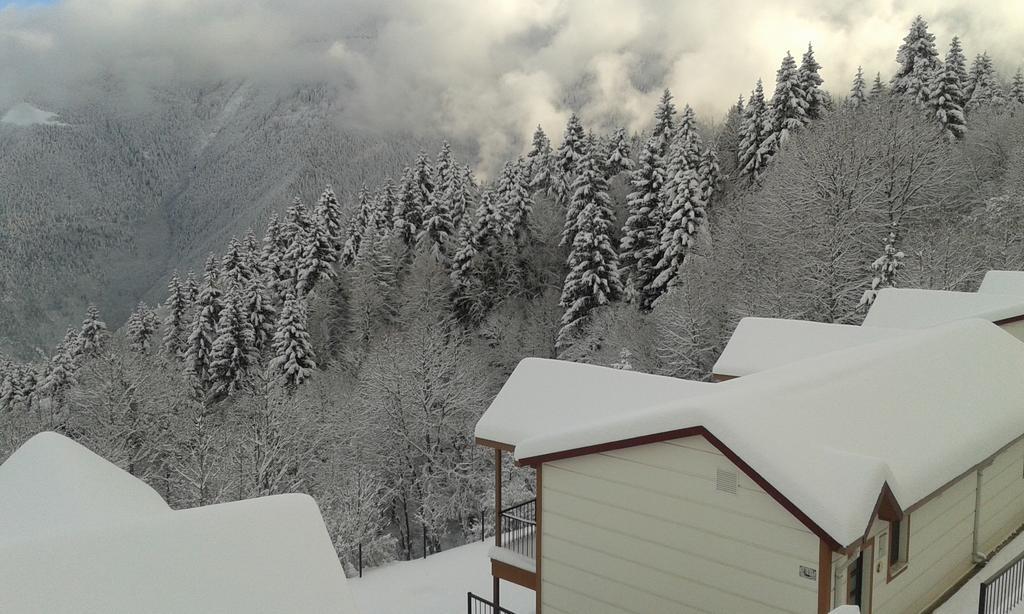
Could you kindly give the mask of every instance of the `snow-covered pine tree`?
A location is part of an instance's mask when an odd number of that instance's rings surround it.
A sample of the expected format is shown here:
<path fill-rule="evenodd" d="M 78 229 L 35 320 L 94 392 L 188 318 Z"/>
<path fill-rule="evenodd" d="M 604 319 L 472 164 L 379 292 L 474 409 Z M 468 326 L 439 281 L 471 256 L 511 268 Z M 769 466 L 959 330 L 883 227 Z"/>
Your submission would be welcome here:
<path fill-rule="evenodd" d="M 662 138 L 662 148 L 658 153 L 659 157 L 664 157 L 667 153 L 667 147 L 670 142 L 675 129 L 674 119 L 676 111 L 673 101 L 672 95 L 669 89 L 665 89 L 660 100 L 655 112 L 655 121 L 652 133 L 653 138 Z"/>
<path fill-rule="evenodd" d="M 608 177 L 614 177 L 620 173 L 628 171 L 632 169 L 633 165 L 630 148 L 629 139 L 626 134 L 625 128 L 619 127 L 612 136 L 610 142 L 604 165 Z"/>
<path fill-rule="evenodd" d="M 221 260 L 221 275 L 227 288 L 244 287 L 250 278 L 250 274 L 247 268 L 247 263 L 244 257 L 241 243 L 234 237 L 232 237 L 227 250 Z"/>
<path fill-rule="evenodd" d="M 719 186 L 721 179 L 721 172 L 717 155 L 712 147 L 708 146 L 703 149 L 700 156 L 698 165 L 699 187 L 699 192 L 701 201 L 706 208 L 709 206 Z"/>
<path fill-rule="evenodd" d="M 314 210 L 314 217 L 321 222 L 326 231 L 327 235 L 334 246 L 334 250 L 340 250 L 342 246 L 343 231 L 341 222 L 342 218 L 342 209 L 340 204 L 331 185 L 328 184 L 319 198 Z"/>
<path fill-rule="evenodd" d="M 396 205 L 396 199 L 394 186 L 390 178 L 387 178 L 379 189 L 375 197 L 376 209 L 373 219 L 376 225 L 376 235 L 383 236 L 389 234 L 394 226 L 394 213 Z"/>
<path fill-rule="evenodd" d="M 887 88 L 880 75 L 880 72 L 877 72 L 870 91 L 870 98 L 877 99 L 887 93 Z"/>
<path fill-rule="evenodd" d="M 523 160 L 516 162 L 506 162 L 498 181 L 495 206 L 502 220 L 502 235 L 514 239 L 517 244 L 523 244 L 533 233 L 531 216 L 533 204 L 526 183 L 524 169 L 527 163 Z"/>
<path fill-rule="evenodd" d="M 79 334 L 78 350 L 82 355 L 91 356 L 97 355 L 105 346 L 108 335 L 106 323 L 100 320 L 100 315 L 98 309 L 95 305 L 90 304 Z"/>
<path fill-rule="evenodd" d="M 853 82 L 848 100 L 850 107 L 856 108 L 862 105 L 867 99 L 865 88 L 866 86 L 863 75 L 862 67 L 859 65 Z"/>
<path fill-rule="evenodd" d="M 262 242 L 262 248 L 260 260 L 262 269 L 266 277 L 267 289 L 275 296 L 281 296 L 286 290 L 288 278 L 284 256 L 288 246 L 277 215 L 273 214 L 269 219 Z"/>
<path fill-rule="evenodd" d="M 209 366 L 211 390 L 214 399 L 219 399 L 230 395 L 241 389 L 251 368 L 256 361 L 255 336 L 252 324 L 246 316 L 240 289 L 225 294 L 222 308 L 218 318 Z"/>
<path fill-rule="evenodd" d="M 316 367 L 315 357 L 307 329 L 307 308 L 304 300 L 288 293 L 285 299 L 273 342 L 274 357 L 269 364 L 269 369 L 282 383 L 291 392 L 309 378 Z"/>
<path fill-rule="evenodd" d="M 585 154 L 586 142 L 587 138 L 580 118 L 573 112 L 567 123 L 562 143 L 556 154 L 556 168 L 552 180 L 554 185 L 553 194 L 558 205 L 566 208 L 572 196 L 572 188 L 575 178 L 576 168 Z"/>
<path fill-rule="evenodd" d="M 334 245 L 320 220 L 313 220 L 309 229 L 295 236 L 295 240 L 286 253 L 285 260 L 289 263 L 292 280 L 291 286 L 296 296 L 303 297 L 313 290 L 320 279 L 334 277 L 333 265 L 337 262 L 338 254 L 334 249 Z"/>
<path fill-rule="evenodd" d="M 394 232 L 401 238 L 405 245 L 409 247 L 413 246 L 422 226 L 422 210 L 420 206 L 421 201 L 413 169 L 407 167 L 404 171 L 395 201 L 392 219 Z"/>
<path fill-rule="evenodd" d="M 896 279 L 899 271 L 903 265 L 904 253 L 898 249 L 899 237 L 898 222 L 893 222 L 884 242 L 884 248 L 883 255 L 873 262 L 871 266 L 874 273 L 870 288 L 863 293 L 860 303 L 863 306 L 870 306 L 874 301 L 878 293 L 882 288 L 891 287 L 896 287 Z"/>
<path fill-rule="evenodd" d="M 767 163 L 760 154 L 761 146 L 766 137 L 765 126 L 767 122 L 769 111 L 766 106 L 762 82 L 759 78 L 744 111 L 744 115 L 740 131 L 740 140 L 738 152 L 738 167 L 740 174 L 747 177 L 752 181 L 758 181 Z"/>
<path fill-rule="evenodd" d="M 670 150 L 664 189 L 665 210 L 659 248 L 660 259 L 656 265 L 656 273 L 648 289 L 652 296 L 651 304 L 666 292 L 678 276 L 686 257 L 692 248 L 705 219 L 705 204 L 701 199 L 701 184 L 697 166 L 693 165 L 686 143 L 677 137 Z"/>
<path fill-rule="evenodd" d="M 592 138 L 588 138 L 586 152 L 577 165 L 570 208 L 580 212 L 567 262 L 569 271 L 564 282 L 560 304 L 565 309 L 556 341 L 556 347 L 565 349 L 581 331 L 595 309 L 621 298 L 623 291 L 618 269 L 618 258 L 611 236 L 614 215 L 602 167 L 601 153 Z"/>
<path fill-rule="evenodd" d="M 187 274 L 183 287 L 187 304 L 191 306 L 199 295 L 199 286 L 194 271 L 190 269 Z"/>
<path fill-rule="evenodd" d="M 1015 74 L 1011 85 L 1010 94 L 1010 102 L 1018 104 L 1024 104 L 1024 71 L 1019 67 Z"/>
<path fill-rule="evenodd" d="M 927 22 L 919 14 L 913 21 L 903 43 L 898 50 L 897 59 L 900 67 L 894 75 L 891 82 L 891 89 L 894 94 L 905 96 L 924 105 L 929 97 L 927 90 L 941 64 L 938 51 L 936 48 L 934 35 L 929 32 Z"/>
<path fill-rule="evenodd" d="M 473 208 L 472 197 L 473 182 L 471 169 L 467 166 L 455 168 L 450 186 L 449 193 L 445 196 L 450 204 L 453 225 L 457 234 L 470 225 L 470 214 Z"/>
<path fill-rule="evenodd" d="M 970 84 L 970 92 L 967 104 L 967 110 L 974 110 L 980 107 L 989 105 L 999 107 L 1006 104 L 1006 98 L 992 61 L 986 51 L 977 55 L 971 69 L 969 78 Z"/>
<path fill-rule="evenodd" d="M 966 133 L 966 122 L 963 105 L 964 98 L 957 66 L 958 42 L 955 38 L 947 56 L 945 64 L 938 69 L 928 89 L 928 108 L 939 125 L 944 136 L 951 142 L 963 138 Z"/>
<path fill-rule="evenodd" d="M 627 288 L 627 299 L 635 303 L 642 312 L 650 311 L 652 301 L 646 290 L 655 275 L 655 266 L 660 259 L 659 251 L 663 208 L 662 192 L 665 176 L 664 162 L 659 153 L 662 141 L 659 137 L 653 136 L 646 141 L 637 166 L 631 173 L 630 178 L 632 189 L 627 198 L 628 217 L 622 230 L 620 245 L 620 255 L 623 268 L 628 277 Z"/>
<path fill-rule="evenodd" d="M 265 276 L 253 280 L 244 296 L 246 301 L 245 312 L 253 331 L 253 347 L 257 354 L 260 354 L 270 346 L 275 329 L 275 320 L 276 312 L 268 292 L 268 280 Z"/>
<path fill-rule="evenodd" d="M 260 243 L 251 227 L 247 231 L 243 241 L 243 258 L 250 280 L 261 278 L 267 273 L 262 267 L 261 248 Z"/>
<path fill-rule="evenodd" d="M 552 186 L 552 150 L 550 140 L 539 124 L 533 134 L 531 149 L 527 155 L 529 186 L 532 192 L 548 193 Z"/>
<path fill-rule="evenodd" d="M 424 189 L 421 193 L 424 199 L 423 204 L 423 225 L 417 236 L 417 247 L 432 255 L 436 262 L 445 266 L 449 264 L 450 252 L 455 236 L 455 228 L 449 207 L 449 202 L 443 196 Z"/>
<path fill-rule="evenodd" d="M 470 242 L 476 251 L 491 256 L 496 256 L 497 247 L 506 232 L 505 221 L 497 201 L 497 196 L 492 189 L 483 189 L 476 213 L 476 220 L 470 235 Z"/>
<path fill-rule="evenodd" d="M 443 196 L 450 191 L 452 181 L 457 171 L 457 166 L 453 158 L 449 142 L 445 139 L 438 154 L 433 172 L 434 172 L 433 182 L 435 195 Z M 448 206 L 450 210 L 450 202 Z"/>
<path fill-rule="evenodd" d="M 164 303 L 167 310 L 167 314 L 164 321 L 164 326 L 162 346 L 164 353 L 169 357 L 175 359 L 182 358 L 186 345 L 188 333 L 187 311 L 189 307 L 189 302 L 184 289 L 181 284 L 176 270 L 168 283 L 168 297 Z"/>
<path fill-rule="evenodd" d="M 128 319 L 126 325 L 126 335 L 132 350 L 139 353 L 147 353 L 150 347 L 150 341 L 157 328 L 157 322 L 156 313 L 144 303 L 140 301 Z"/>
<path fill-rule="evenodd" d="M 217 336 L 217 327 L 223 305 L 223 294 L 219 287 L 219 273 L 215 259 L 212 255 L 207 259 L 202 285 L 195 303 L 195 313 L 185 353 L 185 361 L 186 369 L 197 391 L 203 393 L 209 390 L 210 382 L 210 367 L 212 360 L 213 344 Z"/>
<path fill-rule="evenodd" d="M 814 120 L 820 119 L 825 113 L 827 102 L 827 97 L 821 87 L 823 81 L 819 73 L 821 66 L 815 59 L 812 45 L 809 42 L 807 50 L 803 55 L 799 70 L 800 91 L 805 101 L 805 123 Z"/>
<path fill-rule="evenodd" d="M 575 199 L 575 178 L 572 186 L 566 187 L 566 192 L 568 199 L 565 203 L 565 214 L 562 233 L 559 246 L 572 246 L 578 227 L 579 218 L 586 203 L 584 199 Z M 600 161 L 602 157 L 600 151 L 591 152 L 589 147 L 597 147 L 597 141 L 592 134 L 585 136 L 581 142 L 583 151 L 577 162 L 578 167 L 587 156 Z"/>
<path fill-rule="evenodd" d="M 77 358 L 77 350 L 78 340 L 77 331 L 68 328 L 62 342 L 58 344 L 49 360 L 44 377 L 40 383 L 39 391 L 48 397 L 58 405 L 75 380 L 75 376 L 78 369 Z M 0 373 L 0 380 L 4 374 Z"/>
<path fill-rule="evenodd" d="M 954 36 L 951 41 L 945 64 L 950 66 L 954 73 L 962 95 L 961 106 L 965 105 L 968 98 L 969 76 L 967 67 L 967 63 L 959 37 Z"/>
<path fill-rule="evenodd" d="M 808 122 L 806 94 L 803 90 L 799 72 L 791 54 L 787 52 L 777 73 L 777 80 L 770 106 L 770 112 L 766 114 L 764 125 L 765 135 L 758 152 L 765 165 L 785 144 L 791 132 L 797 131 Z"/>
<path fill-rule="evenodd" d="M 342 265 L 347 267 L 352 265 L 358 257 L 361 241 L 369 226 L 375 223 L 373 219 L 375 203 L 371 200 L 365 184 L 360 190 L 357 196 L 357 209 L 349 221 L 344 244 L 341 250 L 340 261 Z"/>

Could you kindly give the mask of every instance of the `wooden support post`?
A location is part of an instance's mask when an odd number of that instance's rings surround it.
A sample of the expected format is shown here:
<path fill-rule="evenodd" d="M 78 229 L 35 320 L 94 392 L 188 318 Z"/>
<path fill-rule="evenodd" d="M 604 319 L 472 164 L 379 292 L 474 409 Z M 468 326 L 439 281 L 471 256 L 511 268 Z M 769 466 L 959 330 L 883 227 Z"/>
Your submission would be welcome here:
<path fill-rule="evenodd" d="M 495 449 L 495 544 L 500 547 L 502 544 L 502 522 L 501 518 L 502 500 L 502 451 L 499 449 Z"/>

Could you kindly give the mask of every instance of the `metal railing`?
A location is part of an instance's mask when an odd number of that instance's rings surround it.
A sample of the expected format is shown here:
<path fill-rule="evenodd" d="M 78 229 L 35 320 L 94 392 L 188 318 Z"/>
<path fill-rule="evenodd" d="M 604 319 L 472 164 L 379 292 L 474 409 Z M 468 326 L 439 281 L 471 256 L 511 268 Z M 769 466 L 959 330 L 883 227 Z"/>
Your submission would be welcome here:
<path fill-rule="evenodd" d="M 500 606 L 496 606 L 490 601 L 478 596 L 471 592 L 467 592 L 467 614 L 514 614 L 513 612 Z"/>
<path fill-rule="evenodd" d="M 501 510 L 501 537 L 500 546 L 531 559 L 535 558 L 536 501 L 536 500 L 532 499 Z"/>
<path fill-rule="evenodd" d="M 978 614 L 1007 614 L 1024 601 L 1024 552 L 1005 565 L 988 579 L 980 584 Z"/>

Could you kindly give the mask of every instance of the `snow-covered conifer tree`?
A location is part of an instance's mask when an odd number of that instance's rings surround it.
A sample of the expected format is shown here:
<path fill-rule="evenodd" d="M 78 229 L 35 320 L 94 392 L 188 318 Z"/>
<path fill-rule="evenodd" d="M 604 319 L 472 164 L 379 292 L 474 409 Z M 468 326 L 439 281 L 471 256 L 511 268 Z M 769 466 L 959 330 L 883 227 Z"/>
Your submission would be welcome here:
<path fill-rule="evenodd" d="M 527 155 L 527 169 L 530 189 L 535 192 L 548 193 L 552 185 L 552 158 L 553 154 L 550 141 L 539 124 L 533 134 L 531 150 Z"/>
<path fill-rule="evenodd" d="M 970 92 L 967 104 L 967 110 L 972 110 L 988 105 L 998 107 L 1006 104 L 1006 98 L 991 59 L 988 54 L 986 52 L 977 55 L 971 69 L 969 78 L 970 84 Z"/>
<path fill-rule="evenodd" d="M 183 287 L 187 304 L 191 306 L 199 295 L 199 286 L 194 271 L 190 269 L 187 274 Z"/>
<path fill-rule="evenodd" d="M 98 309 L 95 305 L 90 304 L 87 310 L 86 318 L 83 322 L 79 335 L 79 342 L 78 347 L 81 354 L 89 356 L 98 354 L 105 346 L 108 336 L 106 323 L 101 320 Z"/>
<path fill-rule="evenodd" d="M 307 308 L 304 300 L 290 294 L 286 296 L 273 342 L 274 357 L 270 363 L 269 368 L 288 390 L 293 390 L 309 378 L 316 366 L 314 353 L 307 329 Z"/>
<path fill-rule="evenodd" d="M 75 377 L 78 367 L 76 354 L 78 342 L 77 333 L 74 329 L 68 329 L 63 340 L 56 348 L 47 365 L 46 372 L 39 385 L 39 392 L 50 398 L 51 404 L 58 406 L 62 405 L 67 392 L 75 381 Z M 4 407 L 3 399 L 0 399 L 0 408 Z M 9 395 L 14 390 L 7 390 Z M 1 398 L 4 390 L 0 390 Z M 0 374 L 1 381 L 4 374 Z M 4 383 L 0 381 L 0 388 Z M 11 383 L 7 382 L 9 388 Z"/>
<path fill-rule="evenodd" d="M 771 100 L 770 113 L 766 114 L 764 125 L 765 136 L 758 152 L 766 165 L 788 140 L 790 133 L 800 129 L 809 121 L 807 114 L 807 100 L 796 64 L 791 54 L 787 53 L 777 73 L 776 87 Z"/>
<path fill-rule="evenodd" d="M 457 234 L 461 232 L 463 228 L 469 225 L 469 220 L 473 205 L 471 192 L 473 188 L 472 171 L 467 167 L 457 167 L 453 175 L 449 190 L 446 198 L 450 205 L 453 225 Z"/>
<path fill-rule="evenodd" d="M 862 105 L 867 98 L 865 88 L 866 86 L 863 75 L 862 67 L 858 66 L 857 72 L 853 81 L 849 97 L 849 106 L 856 108 Z"/>
<path fill-rule="evenodd" d="M 389 234 L 394 226 L 394 215 L 396 204 L 395 190 L 390 178 L 387 178 L 379 189 L 375 197 L 376 209 L 373 219 L 376 225 L 376 235 L 381 236 Z"/>
<path fill-rule="evenodd" d="M 370 198 L 365 184 L 360 190 L 357 196 L 357 210 L 349 221 L 348 227 L 345 234 L 346 238 L 341 251 L 340 261 L 343 266 L 351 266 L 357 258 L 363 236 L 367 231 L 368 226 L 374 223 L 373 217 L 375 213 L 374 209 L 376 205 Z"/>
<path fill-rule="evenodd" d="M 883 254 L 871 264 L 874 273 L 870 288 L 865 291 L 861 299 L 861 305 L 870 306 L 874 301 L 880 289 L 888 287 L 895 287 L 897 275 L 903 264 L 904 253 L 898 249 L 899 238 L 898 224 L 893 222 L 885 240 Z"/>
<path fill-rule="evenodd" d="M 435 165 L 433 182 L 435 195 L 443 196 L 450 190 L 452 181 L 457 171 L 457 166 L 453 158 L 449 142 L 445 139 L 438 154 Z"/>
<path fill-rule="evenodd" d="M 880 75 L 880 72 L 877 72 L 870 91 L 870 98 L 877 99 L 887 93 L 887 88 Z"/>
<path fill-rule="evenodd" d="M 556 169 L 553 179 L 554 187 L 553 191 L 556 202 L 561 206 L 567 206 L 572 197 L 572 188 L 577 167 L 585 153 L 586 143 L 587 138 L 581 121 L 574 112 L 568 120 L 562 143 L 556 154 Z"/>
<path fill-rule="evenodd" d="M 565 310 L 561 320 L 556 345 L 561 348 L 566 348 L 579 333 L 595 309 L 621 298 L 623 290 L 618 269 L 618 258 L 611 236 L 614 216 L 598 149 L 593 139 L 589 138 L 584 156 L 579 162 L 573 187 L 572 204 L 569 208 L 580 211 L 567 263 L 569 271 L 564 282 L 560 303 Z"/>
<path fill-rule="evenodd" d="M 626 134 L 625 128 L 619 127 L 612 136 L 610 142 L 604 165 L 608 176 L 613 177 L 620 173 L 631 170 L 633 166 L 631 155 L 629 140 Z"/>
<path fill-rule="evenodd" d="M 325 188 L 318 200 L 317 204 L 314 210 L 314 217 L 321 222 L 326 231 L 327 235 L 334 246 L 335 250 L 341 250 L 343 231 L 341 224 L 342 214 L 342 209 L 332 187 L 329 183 Z"/>
<path fill-rule="evenodd" d="M 126 322 L 126 335 L 132 350 L 141 353 L 145 353 L 149 350 L 151 337 L 155 334 L 157 326 L 156 313 L 141 300 Z"/>
<path fill-rule="evenodd" d="M 636 302 L 641 311 L 651 310 L 650 298 L 645 291 L 655 276 L 655 266 L 660 259 L 659 251 L 663 208 L 662 192 L 665 176 L 664 160 L 659 155 L 662 139 L 653 136 L 646 142 L 637 166 L 631 173 L 630 178 L 632 189 L 627 198 L 628 217 L 622 230 L 620 245 L 620 255 L 623 267 L 628 276 L 627 299 Z"/>
<path fill-rule="evenodd" d="M 1015 74 L 1011 85 L 1010 94 L 1010 101 L 1017 104 L 1024 104 L 1024 71 L 1019 67 Z"/>
<path fill-rule="evenodd" d="M 445 265 L 449 263 L 450 252 L 455 236 L 455 228 L 447 199 L 442 195 L 426 192 L 423 208 L 423 225 L 417 236 L 417 246 L 433 256 L 436 262 Z"/>
<path fill-rule="evenodd" d="M 401 238 L 406 245 L 411 247 L 414 243 L 422 226 L 422 212 L 420 195 L 414 172 L 411 168 L 406 168 L 399 187 L 393 212 L 393 228 L 397 236 Z"/>
<path fill-rule="evenodd" d="M 690 159 L 685 142 L 677 138 L 670 149 L 664 193 L 665 203 L 664 221 L 660 239 L 660 259 L 656 266 L 656 274 L 648 289 L 653 296 L 651 303 L 665 293 L 678 276 L 685 259 L 692 248 L 696 237 L 705 220 L 705 204 L 701 198 L 701 185 L 699 172 Z"/>
<path fill-rule="evenodd" d="M 957 66 L 959 49 L 958 41 L 954 38 L 948 55 L 945 64 L 937 70 L 928 89 L 928 108 L 939 125 L 945 137 L 951 141 L 963 138 L 966 133 L 966 122 L 963 105 L 964 97 L 961 87 L 961 81 Z"/>
<path fill-rule="evenodd" d="M 261 353 L 270 345 L 275 329 L 275 321 L 276 311 L 268 294 L 268 279 L 264 277 L 253 280 L 244 295 L 245 301 L 245 313 L 253 331 L 253 347 L 257 354 Z"/>
<path fill-rule="evenodd" d="M 667 153 L 667 148 L 675 129 L 674 119 L 676 111 L 670 90 L 665 89 L 660 100 L 655 112 L 655 124 L 651 135 L 656 138 L 662 138 L 662 148 L 657 154 L 663 158 Z"/>
<path fill-rule="evenodd" d="M 818 120 L 823 116 L 826 108 L 827 98 L 821 87 L 823 81 L 819 73 L 821 66 L 815 59 L 812 45 L 809 42 L 807 51 L 803 55 L 799 69 L 800 93 L 804 96 L 806 121 Z"/>
<path fill-rule="evenodd" d="M 242 246 L 236 238 L 232 236 L 227 250 L 221 260 L 221 276 L 227 288 L 244 287 L 250 276 L 244 256 Z"/>
<path fill-rule="evenodd" d="M 913 21 L 903 43 L 898 50 L 897 59 L 900 67 L 892 78 L 891 89 L 894 94 L 903 95 L 922 104 L 926 103 L 929 97 L 928 88 L 941 64 L 938 52 L 935 45 L 935 36 L 928 31 L 927 23 L 919 14 Z"/>
<path fill-rule="evenodd" d="M 505 163 L 498 183 L 496 206 L 502 218 L 502 234 L 513 239 L 520 244 L 533 234 L 531 216 L 533 204 L 527 187 L 524 169 L 526 165 L 525 161 Z"/>
<path fill-rule="evenodd" d="M 744 115 L 740 131 L 740 141 L 738 151 L 738 167 L 741 174 L 747 177 L 752 181 L 758 181 L 767 162 L 760 154 L 761 146 L 767 135 L 765 129 L 769 113 L 764 97 L 762 81 L 759 79 L 744 110 Z"/>
<path fill-rule="evenodd" d="M 256 360 L 255 337 L 252 325 L 246 315 L 239 288 L 226 294 L 216 327 L 209 368 L 211 391 L 215 397 L 224 397 L 232 394 L 240 389 L 250 369 Z"/>
<path fill-rule="evenodd" d="M 284 256 L 288 246 L 277 215 L 271 215 L 262 240 L 261 267 L 267 278 L 267 289 L 276 295 L 283 294 L 287 285 L 287 274 Z"/>
<path fill-rule="evenodd" d="M 491 189 L 485 189 L 481 194 L 476 213 L 476 222 L 471 230 L 470 241 L 476 251 L 493 255 L 497 245 L 505 234 L 506 229 L 504 217 L 497 202 L 497 197 Z"/>
<path fill-rule="evenodd" d="M 195 303 L 195 314 L 185 353 L 186 368 L 198 390 L 207 391 L 210 384 L 210 367 L 212 360 L 213 344 L 217 336 L 217 327 L 223 305 L 223 294 L 219 287 L 219 273 L 215 259 L 212 255 L 207 259 L 202 286 Z"/>
<path fill-rule="evenodd" d="M 189 307 L 189 302 L 184 289 L 181 284 L 176 270 L 168 283 L 168 297 L 165 302 L 167 313 L 165 318 L 162 345 L 164 353 L 169 357 L 179 360 L 183 355 L 186 345 L 188 333 L 187 311 Z"/>
<path fill-rule="evenodd" d="M 338 255 L 329 236 L 321 221 L 314 219 L 309 228 L 294 235 L 293 241 L 285 254 L 285 261 L 290 265 L 288 269 L 292 288 L 296 296 L 302 297 L 311 292 L 320 279 L 334 277 L 333 265 L 337 260 Z"/>

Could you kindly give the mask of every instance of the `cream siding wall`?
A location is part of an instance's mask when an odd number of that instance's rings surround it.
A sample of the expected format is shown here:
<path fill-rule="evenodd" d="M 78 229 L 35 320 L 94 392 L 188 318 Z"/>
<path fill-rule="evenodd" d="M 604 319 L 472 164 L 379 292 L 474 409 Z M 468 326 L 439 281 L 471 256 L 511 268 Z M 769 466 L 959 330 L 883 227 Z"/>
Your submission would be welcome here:
<path fill-rule="evenodd" d="M 976 479 L 974 474 L 968 474 L 942 493 L 911 513 L 909 519 L 909 543 L 907 567 L 889 582 L 887 578 L 887 545 L 884 549 L 886 560 L 880 561 L 881 573 L 871 569 L 874 580 L 872 614 L 903 614 L 920 611 L 934 601 L 973 567 L 971 556 Z M 888 539 L 888 522 L 878 520 L 872 526 L 872 535 Z M 875 553 L 881 540 L 875 538 Z"/>
<path fill-rule="evenodd" d="M 1024 441 L 1020 441 L 1006 449 L 994 459 L 992 464 L 984 469 L 982 481 L 982 501 L 980 518 L 979 547 L 982 554 L 988 554 L 1024 523 Z"/>
<path fill-rule="evenodd" d="M 817 604 L 817 581 L 800 577 L 800 566 L 818 570 L 819 539 L 704 439 L 693 437 L 545 463 L 543 470 L 542 497 L 541 597 L 545 614 L 605 613 L 696 612 L 742 614 L 791 613 L 814 614 Z M 716 490 L 717 469 L 731 470 L 737 474 L 737 491 L 734 495 Z"/>
<path fill-rule="evenodd" d="M 1021 321 L 1013 322 L 1001 325 L 1001 328 L 1019 339 L 1024 340 L 1024 320 Z"/>

